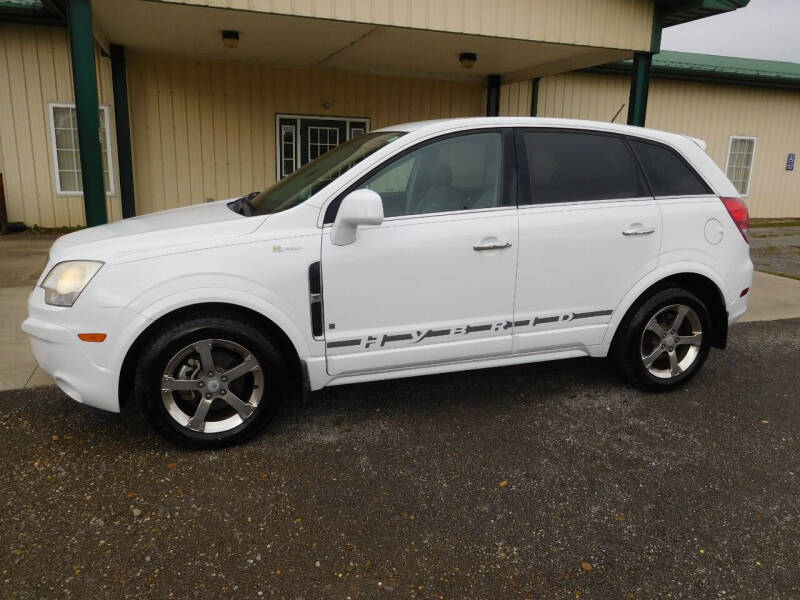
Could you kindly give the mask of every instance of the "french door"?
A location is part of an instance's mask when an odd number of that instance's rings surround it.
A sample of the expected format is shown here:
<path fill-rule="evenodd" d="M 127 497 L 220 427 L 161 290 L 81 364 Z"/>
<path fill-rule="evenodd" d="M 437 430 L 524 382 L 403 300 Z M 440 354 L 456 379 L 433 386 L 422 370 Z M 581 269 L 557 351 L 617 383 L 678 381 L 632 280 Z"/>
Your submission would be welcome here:
<path fill-rule="evenodd" d="M 279 180 L 342 143 L 369 131 L 370 119 L 363 118 L 327 117 L 279 114 L 276 117 L 276 172 Z"/>

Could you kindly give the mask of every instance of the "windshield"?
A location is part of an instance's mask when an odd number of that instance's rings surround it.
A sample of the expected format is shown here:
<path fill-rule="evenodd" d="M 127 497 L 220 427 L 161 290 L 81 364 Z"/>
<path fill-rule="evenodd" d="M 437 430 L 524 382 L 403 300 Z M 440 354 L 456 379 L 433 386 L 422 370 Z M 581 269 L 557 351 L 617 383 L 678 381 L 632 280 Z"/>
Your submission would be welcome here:
<path fill-rule="evenodd" d="M 261 192 L 248 199 L 253 215 L 271 214 L 283 211 L 302 203 L 323 187 L 340 176 L 368 156 L 399 138 L 403 132 L 382 132 L 361 135 L 333 149 Z"/>

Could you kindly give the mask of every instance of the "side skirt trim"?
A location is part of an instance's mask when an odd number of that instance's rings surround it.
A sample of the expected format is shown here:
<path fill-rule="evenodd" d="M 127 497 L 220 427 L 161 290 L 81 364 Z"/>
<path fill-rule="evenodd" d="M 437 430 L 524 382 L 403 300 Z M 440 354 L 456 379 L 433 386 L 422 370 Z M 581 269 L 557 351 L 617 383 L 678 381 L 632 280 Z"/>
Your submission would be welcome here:
<path fill-rule="evenodd" d="M 592 347 L 576 348 L 553 351 L 543 351 L 477 360 L 458 361 L 449 363 L 441 363 L 430 366 L 380 371 L 360 374 L 335 376 L 325 383 L 321 387 L 373 381 L 412 377 L 469 370 L 488 368 L 572 358 L 595 356 L 604 356 L 603 347 L 607 353 L 607 346 L 590 346 Z"/>

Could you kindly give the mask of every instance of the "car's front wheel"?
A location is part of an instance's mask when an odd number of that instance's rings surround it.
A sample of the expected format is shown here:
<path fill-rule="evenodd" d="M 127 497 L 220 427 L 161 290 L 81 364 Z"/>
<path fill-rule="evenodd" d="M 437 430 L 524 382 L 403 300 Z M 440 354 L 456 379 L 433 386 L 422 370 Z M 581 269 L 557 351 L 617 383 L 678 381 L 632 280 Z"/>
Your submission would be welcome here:
<path fill-rule="evenodd" d="M 261 431 L 276 414 L 284 395 L 286 372 L 284 361 L 275 344 L 253 324 L 235 318 L 221 317 L 195 317 L 172 322 L 151 341 L 139 361 L 136 375 L 135 394 L 155 429 L 172 441 L 190 448 L 216 448 L 240 443 Z"/>
<path fill-rule="evenodd" d="M 638 305 L 624 320 L 612 346 L 610 355 L 615 365 L 624 377 L 639 388 L 653 391 L 671 389 L 687 381 L 697 373 L 709 353 L 711 337 L 711 320 L 707 308 L 699 298 L 689 291 L 679 288 L 669 288 L 654 293 Z"/>

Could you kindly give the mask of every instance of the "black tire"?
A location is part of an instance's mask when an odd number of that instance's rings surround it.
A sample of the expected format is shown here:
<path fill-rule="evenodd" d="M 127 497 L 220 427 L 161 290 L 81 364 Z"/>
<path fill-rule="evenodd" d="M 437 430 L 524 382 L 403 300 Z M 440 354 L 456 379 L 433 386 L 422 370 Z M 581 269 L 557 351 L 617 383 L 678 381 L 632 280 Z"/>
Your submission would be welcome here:
<path fill-rule="evenodd" d="M 286 364 L 276 344 L 254 324 L 238 317 L 221 315 L 179 319 L 170 323 L 149 341 L 138 362 L 135 375 L 134 394 L 155 430 L 172 442 L 191 449 L 209 449 L 225 447 L 241 443 L 262 431 L 277 413 L 289 386 Z M 204 339 L 230 343 L 230 347 L 245 349 L 251 357 L 245 361 L 252 366 L 255 359 L 258 367 L 224 384 L 219 383 L 225 369 L 234 365 L 235 352 L 224 347 L 210 345 L 214 358 L 213 363 L 230 361 L 229 367 L 215 367 L 216 389 L 222 384 L 224 391 L 218 391 L 209 402 L 208 416 L 232 412 L 230 421 L 236 422 L 236 412 L 228 402 L 240 395 L 255 396 L 259 388 L 260 396 L 254 409 L 248 404 L 247 410 L 252 412 L 246 416 L 239 415 L 240 423 L 224 431 L 204 432 L 208 427 L 206 420 L 202 420 L 203 431 L 190 429 L 191 421 L 185 425 L 178 422 L 167 407 L 168 402 L 174 412 L 179 404 L 188 408 L 187 416 L 192 412 L 193 401 L 198 407 L 203 400 L 203 395 L 213 388 L 209 384 L 201 391 L 175 392 L 166 393 L 174 400 L 162 397 L 162 378 L 171 361 L 189 347 Z M 203 364 L 200 354 L 191 354 L 184 360 L 198 366 Z M 195 380 L 206 375 L 204 369 L 199 375 L 175 378 Z M 218 394 L 226 394 L 226 401 Z M 209 423 L 223 423 L 209 419 Z"/>
<path fill-rule="evenodd" d="M 645 391 L 665 391 L 673 389 L 687 382 L 697 373 L 707 358 L 710 348 L 712 336 L 712 320 L 704 303 L 692 293 L 682 288 L 672 287 L 656 291 L 639 301 L 628 313 L 621 323 L 613 341 L 609 356 L 617 371 L 634 386 Z M 645 342 L 653 344 L 652 335 L 658 339 L 658 334 L 648 329 L 647 340 L 642 337 L 649 322 L 657 315 L 670 315 L 670 308 L 677 305 L 690 308 L 699 321 L 702 333 L 702 338 L 690 363 L 678 375 L 672 375 L 671 358 L 671 351 L 684 352 L 683 345 L 676 344 L 668 345 L 675 340 L 681 341 L 680 335 L 685 335 L 683 344 L 689 336 L 678 331 L 678 338 L 671 336 L 664 340 L 669 353 L 665 352 L 665 345 L 653 346 L 653 353 L 662 352 L 658 357 L 658 363 L 653 363 L 652 370 L 657 370 L 663 375 L 655 376 L 645 364 L 644 349 Z M 681 327 L 686 331 L 688 319 L 683 319 Z M 666 333 L 669 337 L 671 332 L 667 329 Z"/>

